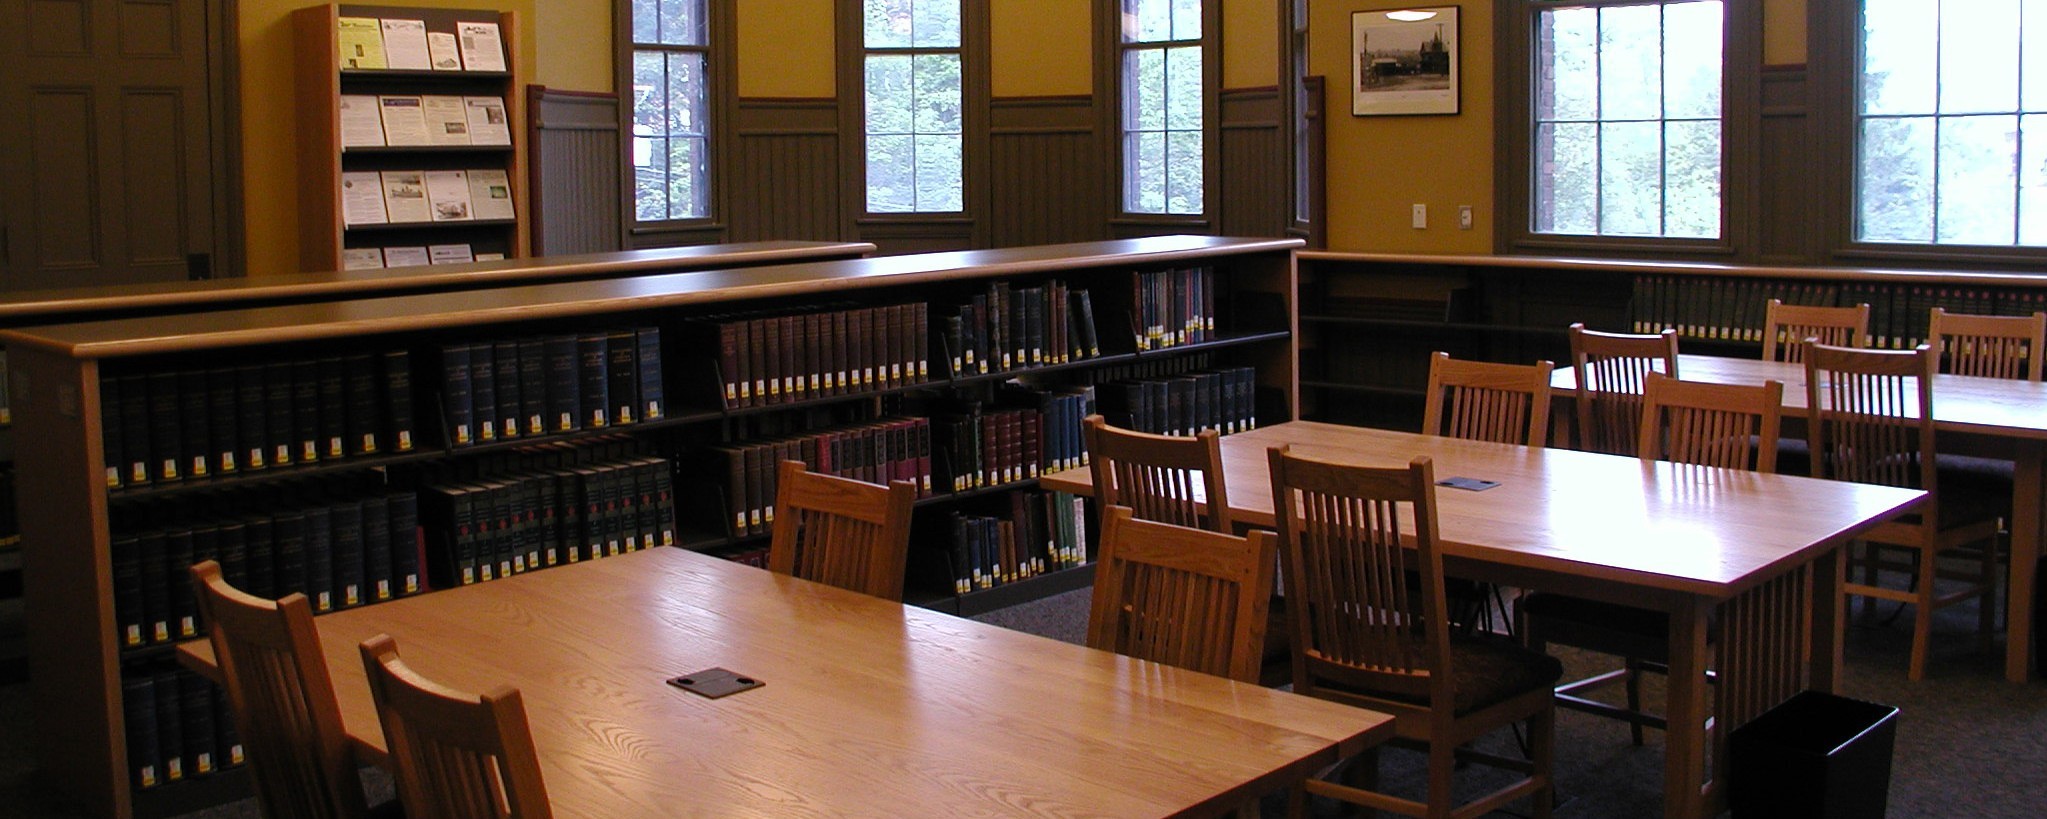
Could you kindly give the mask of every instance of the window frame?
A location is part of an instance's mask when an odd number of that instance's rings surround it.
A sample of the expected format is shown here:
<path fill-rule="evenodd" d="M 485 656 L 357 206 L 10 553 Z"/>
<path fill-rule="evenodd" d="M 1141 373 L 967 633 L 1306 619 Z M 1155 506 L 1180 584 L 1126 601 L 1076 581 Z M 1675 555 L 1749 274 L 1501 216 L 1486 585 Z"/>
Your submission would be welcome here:
<path fill-rule="evenodd" d="M 1124 188 L 1126 173 L 1123 150 L 1123 59 L 1125 48 L 1121 24 L 1123 0 L 1095 0 L 1096 57 L 1095 86 L 1101 125 L 1103 167 L 1110 181 L 1107 190 L 1111 232 L 1117 236 L 1173 232 L 1207 232 L 1220 218 L 1216 194 L 1220 189 L 1220 132 L 1222 77 L 1222 0 L 1202 0 L 1202 131 L 1203 212 L 1198 214 L 1159 214 L 1125 211 Z"/>
<path fill-rule="evenodd" d="M 1808 4 L 1808 27 L 1812 34 L 1808 62 L 1816 151 L 1823 176 L 1821 193 L 1815 198 L 1819 216 L 1814 227 L 1824 236 L 1821 251 L 1829 263 L 1861 265 L 1872 263 L 1901 266 L 1954 268 L 1957 264 L 2032 270 L 2047 262 L 2047 246 L 2015 246 L 1926 243 L 1865 242 L 1855 239 L 1855 223 L 1859 209 L 1855 187 L 1857 172 L 1857 90 L 1860 82 L 1859 67 L 1861 0 L 1850 2 L 1813 2 Z"/>
<path fill-rule="evenodd" d="M 1721 139 L 1722 143 L 1720 236 L 1714 239 L 1538 233 L 1532 229 L 1535 202 L 1533 168 L 1534 133 L 1533 102 L 1536 50 L 1533 40 L 1537 15 L 1550 8 L 1658 5 L 1662 0 L 1495 0 L 1496 88 L 1495 251 L 1504 254 L 1586 254 L 1622 257 L 1689 256 L 1730 259 L 1751 257 L 1755 252 L 1761 187 L 1756 178 L 1760 164 L 1761 0 L 1723 0 Z"/>
<path fill-rule="evenodd" d="M 636 43 L 633 39 L 632 0 L 614 0 L 614 86 L 618 98 L 621 220 L 623 247 L 632 248 L 716 241 L 727 228 L 724 215 L 730 212 L 727 182 L 735 137 L 733 126 L 736 104 L 736 0 L 705 0 L 707 43 L 702 47 Z M 706 171 L 709 190 L 706 215 L 679 219 L 639 220 L 633 156 L 634 127 L 633 72 L 634 55 L 642 51 L 705 53 Z"/>
<path fill-rule="evenodd" d="M 864 1 L 842 0 L 836 5 L 837 66 L 841 165 L 844 184 L 841 198 L 847 235 L 863 238 L 966 239 L 976 246 L 986 245 L 989 190 L 988 167 L 988 121 L 990 105 L 990 0 L 961 0 L 962 210 L 942 212 L 868 212 L 865 89 L 865 60 L 869 53 L 865 44 Z"/>

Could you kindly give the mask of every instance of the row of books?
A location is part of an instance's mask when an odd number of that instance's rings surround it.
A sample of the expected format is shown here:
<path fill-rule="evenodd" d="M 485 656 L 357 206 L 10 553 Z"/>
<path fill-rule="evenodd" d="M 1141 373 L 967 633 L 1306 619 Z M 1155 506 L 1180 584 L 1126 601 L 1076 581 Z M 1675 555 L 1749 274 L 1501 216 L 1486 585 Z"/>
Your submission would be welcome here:
<path fill-rule="evenodd" d="M 952 377 L 1057 364 L 1101 355 L 1091 298 L 1087 289 L 1069 290 L 1062 281 L 1054 280 L 1033 287 L 1015 287 L 1007 281 L 991 282 L 984 293 L 976 293 L 940 320 Z"/>
<path fill-rule="evenodd" d="M 636 458 L 506 474 L 464 482 L 429 485 L 420 490 L 421 516 L 430 582 L 437 587 L 468 586 L 534 570 L 675 544 L 675 497 L 670 461 L 655 457 Z"/>
<path fill-rule="evenodd" d="M 196 597 L 186 568 L 207 560 L 219 561 L 224 579 L 235 588 L 272 600 L 295 592 L 306 594 L 315 612 L 326 612 L 408 595 L 422 590 L 417 502 L 413 493 L 399 492 L 330 500 L 268 514 L 189 520 L 170 525 L 116 533 L 109 543 L 117 644 L 127 649 L 191 638 L 200 635 Z"/>
<path fill-rule="evenodd" d="M 512 141 L 504 98 L 497 96 L 420 95 L 366 95 L 344 94 L 339 97 L 339 128 L 342 148 L 395 146 L 510 146 Z"/>
<path fill-rule="evenodd" d="M 480 220 L 510 220 L 517 217 L 508 175 L 504 169 L 476 168 L 464 170 L 343 171 L 340 182 L 343 225 L 349 227 L 394 224 L 420 224 Z"/>
<path fill-rule="evenodd" d="M 949 545 L 955 593 L 963 594 L 1082 565 L 1089 560 L 1083 498 L 1072 494 L 1017 490 L 1008 494 L 1009 508 L 1007 517 L 952 513 Z"/>
<path fill-rule="evenodd" d="M 346 270 L 392 268 L 502 260 L 505 255 L 501 252 L 475 252 L 469 243 L 450 243 L 420 246 L 357 247 L 342 250 L 342 266 Z"/>
<path fill-rule="evenodd" d="M 1135 320 L 1134 325 L 1136 349 L 1146 351 L 1202 342 L 1211 339 L 1216 330 L 1215 291 L 1215 274 L 1212 267 L 1137 272 L 1131 277 Z"/>
<path fill-rule="evenodd" d="M 936 416 L 931 421 L 935 442 L 934 477 L 938 484 L 957 492 L 996 486 L 1036 478 L 1043 469 L 1044 418 L 1037 409 L 977 409 L 973 412 Z"/>
<path fill-rule="evenodd" d="M 722 399 L 726 409 L 780 404 L 923 384 L 930 378 L 926 303 L 913 303 L 852 309 L 754 317 L 714 317 L 692 324 L 692 335 L 715 348 Z"/>
<path fill-rule="evenodd" d="M 245 763 L 243 747 L 223 690 L 198 674 L 167 664 L 125 668 L 121 680 L 122 704 L 126 741 L 126 756 L 134 785 L 144 789 L 204 776 Z"/>
<path fill-rule="evenodd" d="M 1256 370 L 1248 366 L 1193 372 L 1174 377 L 1123 381 L 1096 386 L 1099 409 L 1108 424 L 1147 433 L 1189 437 L 1205 429 L 1215 429 L 1226 435 L 1256 428 Z"/>
<path fill-rule="evenodd" d="M 528 437 L 628 425 L 665 417 L 660 328 L 643 327 L 573 335 L 565 334 L 483 342 L 446 344 L 439 348 L 438 389 L 448 442 L 456 447 Z"/>
<path fill-rule="evenodd" d="M 418 19 L 343 16 L 338 18 L 336 31 L 340 70 L 400 69 L 405 70 L 504 72 L 506 67 L 501 30 L 496 22 L 454 21 L 450 30 L 431 29 L 427 21 Z"/>
<path fill-rule="evenodd" d="M 1915 285 L 1884 282 L 1802 282 L 1747 278 L 1642 275 L 1634 278 L 1629 322 L 1634 332 L 1653 333 L 1669 327 L 1690 338 L 1751 343 L 1762 343 L 1767 300 L 1774 298 L 1789 304 L 1833 306 L 1871 305 L 1871 344 L 1880 347 L 1906 350 L 1926 341 L 1931 308 L 1940 307 L 1951 312 L 1988 315 L 2026 315 L 2047 309 L 2047 292 L 2012 290 L 1983 287 Z"/>
<path fill-rule="evenodd" d="M 414 449 L 414 423 L 410 356 L 404 349 L 384 352 L 203 369 L 162 370 L 141 374 L 108 374 L 101 378 L 100 391 L 106 484 L 109 488 L 132 487 Z"/>
<path fill-rule="evenodd" d="M 930 495 L 933 486 L 931 424 L 926 418 L 888 418 L 872 422 L 766 440 L 745 442 L 710 448 L 707 469 L 718 480 L 724 498 L 723 510 L 730 536 L 739 537 L 766 534 L 772 530 L 779 464 L 785 460 L 802 461 L 810 471 L 884 485 L 895 480 L 908 480 L 918 485 L 920 494 Z"/>

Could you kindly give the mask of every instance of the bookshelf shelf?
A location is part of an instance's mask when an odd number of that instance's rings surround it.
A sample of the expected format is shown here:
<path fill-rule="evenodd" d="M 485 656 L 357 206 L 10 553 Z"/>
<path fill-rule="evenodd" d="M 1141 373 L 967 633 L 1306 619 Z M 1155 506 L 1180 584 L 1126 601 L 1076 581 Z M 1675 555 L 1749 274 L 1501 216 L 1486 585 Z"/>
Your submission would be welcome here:
<path fill-rule="evenodd" d="M 345 226 L 344 231 L 351 233 L 390 232 L 413 230 L 440 231 L 447 230 L 464 230 L 480 228 L 509 227 L 518 225 L 518 220 L 452 220 L 444 221 L 407 222 Z"/>
<path fill-rule="evenodd" d="M 348 156 L 402 156 L 429 155 L 510 154 L 517 151 L 514 145 L 448 145 L 444 146 L 351 146 L 343 148 L 343 155 Z M 513 222 L 517 220 L 470 220 L 473 222 L 490 221 Z"/>

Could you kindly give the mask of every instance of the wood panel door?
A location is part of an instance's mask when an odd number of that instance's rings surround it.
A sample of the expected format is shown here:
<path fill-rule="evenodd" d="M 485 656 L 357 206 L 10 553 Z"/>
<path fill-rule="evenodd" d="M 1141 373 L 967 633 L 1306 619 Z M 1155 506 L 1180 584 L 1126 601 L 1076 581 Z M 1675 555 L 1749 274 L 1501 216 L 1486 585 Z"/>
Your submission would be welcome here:
<path fill-rule="evenodd" d="M 211 273 L 220 247 L 232 174 L 221 175 L 222 93 L 216 79 L 228 75 L 220 63 L 225 0 L 0 0 L 0 95 L 0 275 L 0 290 L 121 284 L 182 279 Z"/>

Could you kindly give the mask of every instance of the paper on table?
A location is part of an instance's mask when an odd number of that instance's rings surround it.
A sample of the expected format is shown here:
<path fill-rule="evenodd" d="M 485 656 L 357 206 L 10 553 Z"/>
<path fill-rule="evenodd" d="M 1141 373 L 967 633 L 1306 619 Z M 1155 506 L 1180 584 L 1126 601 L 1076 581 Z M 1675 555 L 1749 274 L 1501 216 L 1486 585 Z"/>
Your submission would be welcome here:
<path fill-rule="evenodd" d="M 383 69 L 387 66 L 380 26 L 376 18 L 353 17 L 339 17 L 337 27 L 337 37 L 339 48 L 341 69 Z"/>
<path fill-rule="evenodd" d="M 463 96 L 426 95 L 421 97 L 421 109 L 425 123 L 428 142 L 433 145 L 470 145 L 468 121 Z"/>
<path fill-rule="evenodd" d="M 468 172 L 468 182 L 473 213 L 475 219 L 515 219 L 515 209 L 511 199 L 507 172 L 496 169 L 473 169 Z"/>
<path fill-rule="evenodd" d="M 378 98 L 371 95 L 340 95 L 339 100 L 339 124 L 342 147 L 368 147 L 383 146 L 385 142 Z"/>
<path fill-rule="evenodd" d="M 397 96 L 378 97 L 386 144 L 393 146 L 424 145 L 431 144 L 421 96 Z"/>
<path fill-rule="evenodd" d="M 426 186 L 421 171 L 384 171 L 381 175 L 385 206 L 393 223 L 425 222 L 432 221 L 432 215 L 428 205 Z"/>
<path fill-rule="evenodd" d="M 387 222 L 386 210 L 378 172 L 343 172 L 341 180 L 343 225 L 360 225 L 383 224 Z"/>
<path fill-rule="evenodd" d="M 490 96 L 464 98 L 470 142 L 476 145 L 510 145 L 511 141 L 507 112 L 502 98 Z"/>
<path fill-rule="evenodd" d="M 348 248 L 343 250 L 342 259 L 343 270 L 370 269 L 382 268 L 384 264 L 381 248 Z"/>
<path fill-rule="evenodd" d="M 430 202 L 433 221 L 459 221 L 472 219 L 470 194 L 465 171 L 456 170 L 452 171 L 429 171 L 424 174 L 427 193 Z"/>
<path fill-rule="evenodd" d="M 482 22 L 459 22 L 457 25 L 461 57 L 466 71 L 505 71 L 506 67 L 498 23 Z"/>
<path fill-rule="evenodd" d="M 421 20 L 393 19 L 381 19 L 381 27 L 387 67 L 391 69 L 426 70 L 430 67 L 425 23 Z"/>
<path fill-rule="evenodd" d="M 427 37 L 428 50 L 433 70 L 440 71 L 459 71 L 463 68 L 459 54 L 457 37 L 452 33 L 444 32 L 428 32 Z"/>

